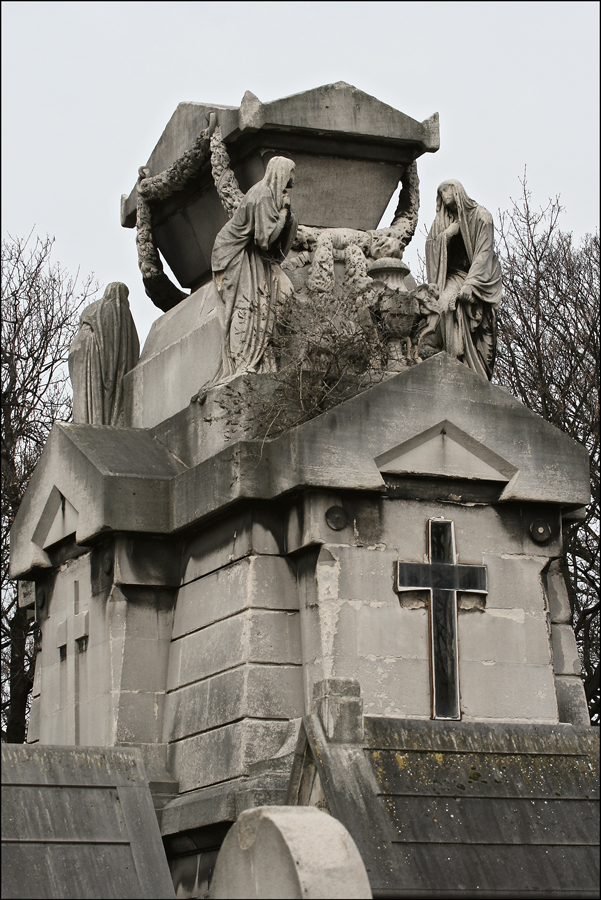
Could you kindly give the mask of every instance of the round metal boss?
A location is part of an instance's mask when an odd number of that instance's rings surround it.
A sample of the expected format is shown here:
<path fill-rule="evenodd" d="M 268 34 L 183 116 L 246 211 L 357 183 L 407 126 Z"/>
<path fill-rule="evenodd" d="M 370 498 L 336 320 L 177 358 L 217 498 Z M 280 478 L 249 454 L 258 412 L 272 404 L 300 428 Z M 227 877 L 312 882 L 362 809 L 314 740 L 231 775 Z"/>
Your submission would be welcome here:
<path fill-rule="evenodd" d="M 347 526 L 348 522 L 348 515 L 344 508 L 337 506 L 332 506 L 325 513 L 326 524 L 332 529 L 336 531 L 341 530 Z"/>
<path fill-rule="evenodd" d="M 551 537 L 551 527 L 547 520 L 541 519 L 534 519 L 530 526 L 530 532 L 533 540 L 539 544 L 543 544 L 549 541 Z"/>

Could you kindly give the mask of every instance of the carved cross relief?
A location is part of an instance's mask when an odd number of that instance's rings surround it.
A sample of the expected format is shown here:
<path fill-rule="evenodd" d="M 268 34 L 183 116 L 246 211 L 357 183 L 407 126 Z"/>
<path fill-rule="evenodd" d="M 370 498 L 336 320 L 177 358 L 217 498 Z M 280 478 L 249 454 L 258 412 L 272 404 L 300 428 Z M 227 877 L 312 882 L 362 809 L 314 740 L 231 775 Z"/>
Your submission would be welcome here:
<path fill-rule="evenodd" d="M 442 519 L 429 519 L 428 524 L 428 563 L 416 563 L 397 561 L 395 583 L 397 592 L 421 590 L 429 590 L 429 620 L 432 685 L 432 716 L 437 719 L 460 719 L 457 625 L 457 592 L 487 594 L 487 570 L 485 566 L 458 564 L 455 543 L 454 522 Z"/>

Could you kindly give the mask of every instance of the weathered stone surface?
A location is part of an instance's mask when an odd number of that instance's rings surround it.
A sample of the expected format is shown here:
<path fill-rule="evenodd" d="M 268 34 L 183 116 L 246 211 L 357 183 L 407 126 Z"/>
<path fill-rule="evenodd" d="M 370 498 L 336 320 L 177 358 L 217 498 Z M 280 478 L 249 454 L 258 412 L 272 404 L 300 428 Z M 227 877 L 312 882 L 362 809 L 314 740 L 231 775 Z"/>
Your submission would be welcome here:
<path fill-rule="evenodd" d="M 226 785 L 222 784 L 206 787 L 180 796 L 171 801 L 166 807 L 163 813 L 161 827 L 162 834 L 167 837 L 195 829 L 200 829 L 217 822 L 222 823 L 232 823 L 236 817 L 236 793 L 246 782 L 245 776 L 230 780 Z"/>
<path fill-rule="evenodd" d="M 164 539 L 147 536 L 137 537 L 118 535 L 114 541 L 114 568 L 113 575 L 114 583 L 120 585 L 131 585 L 171 587 L 178 586 L 180 581 L 180 549 L 177 543 Z"/>
<path fill-rule="evenodd" d="M 139 364 L 125 377 L 130 427 L 56 426 L 13 529 L 13 572 L 31 581 L 19 599 L 42 626 L 29 739 L 37 743 L 141 746 L 170 853 L 179 859 L 178 896 L 206 894 L 215 853 L 228 828 L 246 808 L 284 803 L 294 757 L 316 777 L 297 796 L 352 822 L 360 852 L 367 848 L 378 894 L 428 893 L 435 871 L 459 892 L 495 889 L 495 878 L 515 895 L 549 853 L 565 843 L 561 818 L 546 817 L 548 847 L 523 841 L 527 803 L 532 822 L 555 795 L 556 776 L 546 757 L 560 744 L 579 762 L 561 766 L 563 796 L 579 788 L 574 774 L 584 757 L 561 722 L 587 722 L 582 685 L 577 672 L 567 599 L 558 578 L 563 516 L 573 520 L 589 498 L 589 472 L 585 450 L 499 389 L 444 352 L 406 368 L 325 413 L 270 440 L 250 440 L 257 418 L 252 396 L 274 389 L 273 373 L 202 389 L 215 375 L 221 348 L 217 289 L 206 278 L 214 238 L 225 220 L 209 171 L 196 168 L 199 180 L 146 210 L 178 278 L 196 292 L 154 324 Z M 413 185 L 412 215 L 417 219 L 415 154 L 434 148 L 435 122 L 418 126 L 343 84 L 271 105 L 247 95 L 240 109 L 218 111 L 232 166 L 243 190 L 260 180 L 278 154 L 299 164 L 293 204 L 307 220 L 286 268 L 301 307 L 318 281 L 352 293 L 369 272 L 380 278 L 383 341 L 394 338 L 407 356 L 407 323 L 435 293 L 392 295 L 390 284 L 409 286 L 399 238 L 329 225 L 368 227 L 403 172 Z M 401 564 L 429 563 L 434 520 L 452 521 L 459 564 L 479 567 L 468 593 L 455 592 L 459 610 L 451 653 L 435 641 L 429 591 L 402 593 Z M 179 109 L 180 134 L 168 127 L 139 190 L 194 141 L 208 109 Z M 451 715 L 461 714 L 463 730 L 450 721 L 426 734 L 432 715 L 444 715 L 438 702 L 442 658 L 459 667 Z M 566 868 L 576 872 L 587 852 L 581 842 Z M 427 745 L 427 761 L 416 761 L 409 740 Z M 505 764 L 525 777 L 515 785 L 505 777 Z M 228 391 L 236 391 L 240 417 L 227 404 Z M 336 761 L 318 771 L 318 750 Z M 529 777 L 535 794 L 519 794 Z M 436 570 L 449 591 L 448 571 Z M 427 786 L 429 810 L 421 801 Z"/>
<path fill-rule="evenodd" d="M 180 782 L 180 792 L 192 791 L 197 788 L 229 780 L 248 773 L 249 767 L 258 761 L 272 756 L 282 744 L 288 731 L 288 720 L 278 721 L 244 719 L 217 729 L 181 740 L 173 744 L 171 750 L 171 762 L 173 775 Z"/>
<path fill-rule="evenodd" d="M 541 614 L 544 608 L 543 591 L 541 581 L 541 573 L 546 562 L 546 558 L 530 554 L 527 546 L 523 555 L 483 553 L 483 564 L 487 566 L 489 592 L 486 599 L 486 609 L 522 609 L 527 614 Z"/>
<path fill-rule="evenodd" d="M 174 641 L 171 646 L 169 661 L 168 689 L 171 690 L 247 662 L 290 664 L 300 664 L 300 637 L 298 612 L 263 610 L 246 611 L 226 619 Z"/>
<path fill-rule="evenodd" d="M 241 666 L 171 692 L 167 695 L 166 702 L 164 732 L 167 739 L 173 741 L 230 723 L 245 717 L 260 719 L 285 719 L 298 717 L 304 714 L 302 682 L 302 668 L 298 665 L 272 665 L 251 663 Z"/>
<path fill-rule="evenodd" d="M 363 744 L 341 745 L 327 741 L 317 715 L 304 719 L 305 751 L 297 753 L 291 779 L 291 802 L 298 802 L 307 765 L 307 754 L 317 769 L 331 813 L 348 828 L 364 860 L 374 895 L 395 896 L 403 893 L 445 896 L 465 891 L 545 897 L 559 890 L 592 898 L 598 886 L 598 729 L 565 726 L 411 721 L 366 716 Z"/>
<path fill-rule="evenodd" d="M 590 726 L 590 718 L 583 684 L 581 678 L 573 675 L 555 675 L 555 683 L 559 715 L 559 722 L 581 726 Z"/>
<path fill-rule="evenodd" d="M 457 427 L 518 470 L 505 487 L 499 482 L 498 502 L 530 502 L 529 517 L 548 513 L 550 503 L 573 508 L 587 504 L 589 495 L 588 462 L 585 449 L 543 421 L 510 396 L 442 353 L 377 385 L 317 418 L 269 442 L 243 441 L 188 469 L 145 430 L 113 429 L 102 426 L 56 426 L 19 511 L 12 534 L 13 574 L 27 576 L 33 569 L 52 566 L 47 552 L 32 539 L 55 485 L 79 514 L 76 539 L 81 543 L 108 529 L 161 534 L 189 527 L 228 504 L 244 498 L 267 499 L 292 490 L 311 486 L 332 491 L 348 488 L 381 491 L 385 484 L 374 460 L 404 442 L 448 421 L 450 407 Z M 559 520 L 553 515 L 551 540 L 544 546 L 533 542 L 524 516 L 523 550 L 548 558 L 560 554 Z M 493 542 L 482 548 L 500 552 Z M 511 438 L 520 433 L 519 446 Z"/>
<path fill-rule="evenodd" d="M 278 518 L 256 503 L 252 511 L 248 508 L 202 531 L 190 541 L 184 552 L 182 560 L 182 584 L 186 584 L 249 555 L 279 555 L 284 553 L 283 530 Z"/>
<path fill-rule="evenodd" d="M 124 749 L 27 747 L 2 744 L 2 841 L 2 896 L 8 898 L 51 897 L 78 898 L 106 897 L 175 898 L 174 891 L 140 752 L 135 749 Z"/>
<path fill-rule="evenodd" d="M 319 716 L 325 733 L 329 741 L 340 743 L 348 743 L 361 742 L 363 738 L 363 704 L 359 682 L 355 679 L 329 678 L 315 684 L 313 691 L 313 709 Z"/>
<path fill-rule="evenodd" d="M 535 666 L 514 665 L 506 662 L 473 661 L 464 659 L 460 652 L 459 661 L 459 675 L 461 698 L 462 717 L 465 721 L 496 720 L 555 724 L 558 720 L 554 678 L 551 666 Z"/>
<path fill-rule="evenodd" d="M 410 561 L 425 561 L 427 520 L 429 516 L 452 518 L 455 523 L 456 544 L 459 558 L 470 564 L 489 564 L 494 567 L 491 577 L 501 590 L 499 601 L 505 605 L 504 590 L 511 590 L 517 599 L 521 584 L 532 581 L 534 570 L 538 570 L 537 607 L 542 596 L 540 573 L 552 553 L 559 549 L 559 539 L 541 547 L 531 541 L 521 521 L 524 515 L 519 506 L 498 504 L 477 506 L 459 501 L 425 503 L 421 500 L 406 500 L 402 503 L 389 502 L 382 505 L 382 527 L 388 535 L 394 535 L 394 546 L 400 558 Z M 489 591 L 489 601 L 492 601 L 495 591 Z M 504 581 L 515 583 L 515 587 L 509 587 Z"/>
<path fill-rule="evenodd" d="M 538 666 L 547 667 L 550 659 L 549 640 L 546 618 L 541 610 L 538 615 L 531 613 L 527 614 L 520 608 L 487 608 L 483 611 L 461 616 L 458 628 L 462 659 L 477 661 L 484 663 L 506 663 L 514 665 Z"/>
<path fill-rule="evenodd" d="M 589 488 L 585 476 L 586 455 L 583 448 L 536 416 L 508 393 L 475 376 L 470 370 L 443 353 L 387 380 L 274 441 L 273 447 L 293 438 L 299 464 L 311 445 L 311 468 L 315 467 L 327 444 L 330 454 L 335 446 L 339 453 L 344 446 L 359 448 L 367 474 L 369 463 L 407 440 L 451 419 L 452 424 L 514 467 L 518 472 L 500 492 L 499 500 L 555 501 L 559 491 L 575 505 L 586 502 Z M 375 425 L 375 403 L 382 402 L 382 415 Z M 517 432 L 522 438 L 518 446 L 512 438 Z M 394 409 L 394 417 L 386 413 Z"/>
<path fill-rule="evenodd" d="M 383 604 L 375 602 L 369 606 L 364 605 L 357 610 L 356 620 L 358 654 L 362 657 L 377 659 L 395 658 L 400 659 L 428 659 L 428 640 L 425 625 L 427 614 L 425 609 L 413 610 L 402 608 L 397 598 L 396 604 Z"/>
<path fill-rule="evenodd" d="M 574 633 L 571 625 L 561 624 L 552 624 L 551 630 L 553 653 L 553 667 L 556 675 L 580 675 L 581 669 L 581 664 L 578 652 Z"/>
<path fill-rule="evenodd" d="M 217 293 L 212 282 L 193 293 L 166 314 L 158 318 L 152 325 L 139 362 L 124 379 L 126 422 L 130 427 L 149 428 L 163 422 L 189 405 L 192 395 L 215 375 L 220 359 L 221 331 L 216 313 Z"/>
<path fill-rule="evenodd" d="M 270 131 L 294 128 L 314 129 L 323 133 L 336 133 L 360 136 L 364 134 L 374 135 L 385 145 L 390 141 L 406 139 L 422 145 L 422 152 L 434 152 L 439 147 L 438 118 L 437 113 L 421 124 L 348 84 L 337 82 L 264 104 L 250 92 L 246 94 L 240 107 L 194 102 L 179 103 L 147 163 L 151 175 L 156 175 L 165 170 L 189 148 L 205 127 L 210 113 L 217 113 L 223 137 L 230 146 L 240 132 L 247 131 L 254 133 L 257 129 L 266 128 Z M 136 208 L 130 197 L 125 206 L 123 224 L 131 228 L 134 223 L 130 220 Z"/>
<path fill-rule="evenodd" d="M 365 666 L 363 673 L 362 691 L 364 695 L 364 710 L 366 715 L 377 715 L 416 719 L 429 719 L 431 715 L 431 667 L 429 658 L 421 658 L 402 659 L 391 657 L 385 657 L 376 661 L 368 670 Z M 420 623 L 423 627 L 424 639 L 421 645 L 424 649 L 428 646 L 426 642 L 428 624 L 426 618 Z"/>
<path fill-rule="evenodd" d="M 54 573 L 44 606 L 37 614 L 45 637 L 36 660 L 38 701 L 39 739 L 44 744 L 114 745 L 118 741 L 160 742 L 172 620 L 173 593 L 166 589 L 128 586 L 123 590 L 111 586 L 113 572 L 105 573 L 101 564 L 114 556 L 100 549 L 66 562 Z"/>
<path fill-rule="evenodd" d="M 406 607 L 394 588 L 395 560 L 424 561 L 427 523 L 434 515 L 454 520 L 459 562 L 487 566 L 488 594 L 476 606 L 460 611 L 458 626 L 459 657 L 467 675 L 459 683 L 465 716 L 495 718 L 493 710 L 498 703 L 499 717 L 556 721 L 550 645 L 541 577 L 547 558 L 531 554 L 525 539 L 520 510 L 498 507 L 388 500 L 372 501 L 373 518 L 368 543 L 358 539 L 355 512 L 345 495 L 338 495 L 338 503 L 349 511 L 349 526 L 336 533 L 325 524 L 326 503 L 304 506 L 314 539 L 325 540 L 313 565 L 299 579 L 303 627 L 303 661 L 309 685 L 325 677 L 355 677 L 361 682 L 366 712 L 370 714 L 431 717 L 429 674 L 431 650 L 428 623 L 429 592 L 416 592 Z M 499 679 L 497 664 L 506 671 L 510 690 L 489 683 Z M 339 534 L 341 543 L 332 543 Z M 540 700 L 540 717 L 536 710 Z"/>
<path fill-rule="evenodd" d="M 142 690 L 128 691 L 122 688 L 119 694 L 119 703 L 116 736 L 116 743 L 132 743 L 138 741 L 148 743 L 158 740 L 162 732 L 164 699 L 164 691 L 157 693 Z"/>
<path fill-rule="evenodd" d="M 46 541 L 36 533 L 48 502 L 53 502 L 53 490 L 58 490 L 78 513 L 76 540 L 83 544 L 107 530 L 137 532 L 164 533 L 170 530 L 170 494 L 172 477 L 184 468 L 165 447 L 156 442 L 147 431 L 96 425 L 75 425 L 55 424 L 30 484 L 31 490 L 24 499 L 15 520 L 11 566 L 15 577 L 33 569 L 51 569 L 53 565 L 47 552 L 35 540 Z"/>
<path fill-rule="evenodd" d="M 298 610 L 298 601 L 295 574 L 291 561 L 282 557 L 273 555 L 254 555 L 245 557 L 192 581 L 188 581 L 179 589 L 173 623 L 173 639 L 221 620 L 248 608 L 258 608 Z M 237 540 L 237 536 L 232 542 L 232 549 Z"/>
<path fill-rule="evenodd" d="M 313 544 L 324 544 L 334 540 L 334 533 L 328 525 L 326 515 L 328 510 L 332 507 L 341 508 L 342 500 L 342 494 L 325 491 L 306 491 L 291 505 L 288 515 L 286 526 L 286 549 L 290 553 Z M 343 543 L 352 542 L 353 538 L 353 517 L 349 516 L 346 525 L 336 531 L 337 542 Z"/>
<path fill-rule="evenodd" d="M 545 580 L 551 620 L 554 624 L 562 624 L 571 622 L 572 614 L 563 568 L 562 567 L 561 560 L 557 559 L 551 561 L 545 575 Z"/>
<path fill-rule="evenodd" d="M 359 853 L 347 830 L 335 819 L 311 807 L 260 807 L 243 813 L 228 834 L 218 857 L 210 895 L 216 898 L 261 898 L 271 896 L 298 898 L 372 898 L 368 878 Z"/>
<path fill-rule="evenodd" d="M 383 541 L 370 547 L 359 547 L 329 544 L 325 546 L 333 558 L 330 568 L 332 572 L 332 578 L 336 577 L 338 596 L 348 600 L 359 600 L 382 604 L 398 605 L 398 597 L 394 590 L 394 563 L 400 556 L 395 548 L 388 548 Z M 321 564 L 326 565 L 325 558 Z"/>

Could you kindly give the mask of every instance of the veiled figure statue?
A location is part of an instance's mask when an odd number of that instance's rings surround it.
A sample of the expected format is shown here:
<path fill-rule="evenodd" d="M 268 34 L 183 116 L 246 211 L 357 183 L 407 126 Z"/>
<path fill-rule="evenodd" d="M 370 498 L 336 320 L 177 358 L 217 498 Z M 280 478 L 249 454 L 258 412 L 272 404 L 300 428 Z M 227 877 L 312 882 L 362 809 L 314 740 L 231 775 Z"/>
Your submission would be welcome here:
<path fill-rule="evenodd" d="M 275 156 L 267 163 L 264 179 L 251 187 L 242 198 L 232 217 L 216 237 L 212 254 L 212 267 L 221 302 L 219 311 L 223 332 L 222 359 L 214 384 L 223 383 L 244 372 L 263 372 L 272 370 L 275 364 L 268 351 L 269 340 L 273 331 L 277 309 L 280 303 L 293 292 L 293 287 L 280 265 L 290 249 L 296 233 L 297 219 L 291 212 L 288 190 L 294 185 L 295 165 L 291 159 Z"/>
<path fill-rule="evenodd" d="M 426 262 L 428 283 L 437 285 L 440 293 L 440 326 L 444 350 L 490 380 L 492 376 L 496 350 L 496 331 L 497 309 L 502 295 L 502 279 L 500 265 L 494 249 L 494 230 L 492 216 L 487 210 L 468 197 L 461 183 L 455 180 L 448 180 L 439 185 L 437 193 L 437 212 L 426 242 Z"/>
<path fill-rule="evenodd" d="M 125 374 L 133 368 L 139 359 L 139 340 L 128 302 L 129 291 L 125 284 L 116 282 L 108 285 L 102 298 L 89 305 L 82 314 L 78 333 L 71 346 L 69 354 L 69 371 L 73 388 L 73 421 L 78 424 L 99 424 L 115 426 L 124 426 L 124 390 L 123 381 Z"/>

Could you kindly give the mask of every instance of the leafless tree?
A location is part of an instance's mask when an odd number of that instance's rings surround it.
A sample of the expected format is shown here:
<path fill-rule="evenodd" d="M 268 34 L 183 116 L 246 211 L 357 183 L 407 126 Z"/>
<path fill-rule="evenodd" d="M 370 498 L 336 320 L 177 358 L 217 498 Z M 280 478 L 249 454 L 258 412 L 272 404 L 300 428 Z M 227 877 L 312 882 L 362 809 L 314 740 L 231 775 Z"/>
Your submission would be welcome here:
<path fill-rule="evenodd" d="M 599 450 L 600 262 L 599 233 L 588 235 L 576 246 L 571 234 L 562 231 L 559 224 L 562 210 L 558 197 L 539 209 L 534 208 L 524 175 L 521 198 L 505 213 L 500 214 L 498 245 L 503 271 L 504 301 L 499 313 L 498 349 L 495 380 L 504 385 L 528 407 L 586 447 L 590 457 L 591 502 L 582 521 L 569 525 L 564 532 L 564 549 L 569 574 L 568 587 L 573 615 L 573 623 L 582 663 L 582 674 L 592 723 L 599 725 L 600 707 L 600 669 L 599 664 L 600 602 L 599 537 L 600 531 Z"/>
<path fill-rule="evenodd" d="M 31 234 L 26 238 L 8 236 L 2 243 L 2 288 L 1 401 L 2 423 L 1 456 L 2 471 L 1 552 L 1 712 L 2 740 L 14 743 L 24 742 L 26 736 L 28 707 L 34 672 L 34 626 L 24 609 L 18 606 L 16 584 L 9 579 L 9 532 L 30 478 L 55 420 L 69 420 L 71 413 L 71 395 L 66 364 L 70 344 L 77 329 L 80 307 L 96 293 L 97 288 L 91 276 L 77 289 L 77 277 L 71 278 L 59 265 L 50 261 L 54 238 L 33 239 Z"/>

